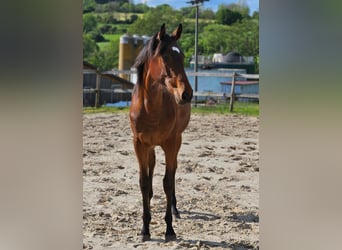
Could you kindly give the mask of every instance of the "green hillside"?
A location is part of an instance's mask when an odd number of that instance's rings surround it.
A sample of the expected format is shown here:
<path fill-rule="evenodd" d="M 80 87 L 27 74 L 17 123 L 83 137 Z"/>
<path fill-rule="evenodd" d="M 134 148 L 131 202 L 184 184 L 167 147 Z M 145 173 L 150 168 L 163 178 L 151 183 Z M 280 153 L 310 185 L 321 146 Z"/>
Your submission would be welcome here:
<path fill-rule="evenodd" d="M 190 7 L 176 10 L 166 4 L 155 7 L 149 7 L 143 4 L 139 4 L 135 5 L 126 0 L 113 1 L 101 0 L 83 0 L 84 11 L 83 12 L 83 48 L 84 60 L 89 62 L 104 70 L 118 67 L 118 58 L 119 40 L 120 36 L 124 34 L 153 35 L 160 27 L 162 23 L 165 23 L 169 33 L 181 22 L 183 25 L 183 33 L 180 41 L 180 45 L 186 56 L 185 62 L 188 62 L 194 52 L 195 15 L 194 13 L 195 9 Z M 231 4 L 226 6 L 220 6 L 217 12 L 213 12 L 212 10 L 200 9 L 199 28 L 199 45 L 198 50 L 200 54 L 211 56 L 215 53 L 227 53 L 231 51 L 235 51 L 245 56 L 253 56 L 257 58 L 259 54 L 259 13 L 253 13 L 252 17 L 245 13 L 249 12 L 248 7 Z"/>

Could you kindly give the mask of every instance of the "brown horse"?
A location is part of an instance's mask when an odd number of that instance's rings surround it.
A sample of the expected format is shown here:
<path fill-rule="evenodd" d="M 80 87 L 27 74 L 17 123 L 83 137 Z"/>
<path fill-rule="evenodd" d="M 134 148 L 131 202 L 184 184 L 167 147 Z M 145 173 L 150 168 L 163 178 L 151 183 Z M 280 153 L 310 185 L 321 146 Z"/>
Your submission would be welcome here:
<path fill-rule="evenodd" d="M 135 65 L 137 69 L 137 82 L 133 91 L 130 112 L 131 128 L 134 136 L 133 140 L 135 151 L 139 164 L 139 179 L 143 202 L 143 225 L 141 233 L 143 241 L 150 240 L 150 235 L 149 224 L 151 220 L 150 207 L 150 201 L 153 195 L 152 182 L 155 163 L 155 146 L 161 146 L 165 154 L 166 166 L 165 175 L 163 181 L 163 187 L 166 195 L 167 205 L 165 219 L 167 225 L 165 237 L 166 241 L 175 240 L 176 236 L 172 226 L 172 213 L 179 218 L 179 214 L 176 207 L 175 188 L 175 176 L 177 165 L 177 155 L 180 148 L 182 139 L 181 135 L 187 126 L 190 118 L 190 112 L 191 108 L 190 103 L 193 95 L 193 91 L 184 70 L 184 55 L 176 42 L 181 37 L 182 27 L 180 23 L 178 27 L 171 35 L 166 34 L 164 23 L 159 32 L 156 33 L 142 50 L 136 60 Z"/>

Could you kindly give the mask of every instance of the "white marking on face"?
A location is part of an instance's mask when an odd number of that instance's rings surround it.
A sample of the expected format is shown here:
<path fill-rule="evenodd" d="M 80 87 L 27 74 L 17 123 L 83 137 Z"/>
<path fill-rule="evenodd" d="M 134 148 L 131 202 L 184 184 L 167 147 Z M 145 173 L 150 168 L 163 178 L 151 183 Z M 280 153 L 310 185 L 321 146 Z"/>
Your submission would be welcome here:
<path fill-rule="evenodd" d="M 172 50 L 175 51 L 180 54 L 180 52 L 179 48 L 178 48 L 174 46 L 173 45 Z"/>

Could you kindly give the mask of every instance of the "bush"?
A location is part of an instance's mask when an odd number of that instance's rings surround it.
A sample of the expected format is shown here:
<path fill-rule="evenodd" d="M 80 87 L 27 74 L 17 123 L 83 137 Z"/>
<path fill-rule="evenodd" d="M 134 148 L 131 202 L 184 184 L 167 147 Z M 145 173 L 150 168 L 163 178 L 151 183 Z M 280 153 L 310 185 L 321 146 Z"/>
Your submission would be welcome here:
<path fill-rule="evenodd" d="M 111 27 L 111 25 L 106 24 L 102 26 L 101 25 L 100 30 L 102 34 L 106 33 L 110 33 Z"/>
<path fill-rule="evenodd" d="M 93 31 L 89 33 L 92 40 L 93 40 L 97 43 L 98 42 L 103 42 L 107 40 L 103 37 L 103 36 L 101 32 L 98 30 L 94 31 Z"/>
<path fill-rule="evenodd" d="M 134 14 L 130 16 L 130 23 L 134 23 L 138 18 L 138 16 Z"/>
<path fill-rule="evenodd" d="M 98 48 L 95 42 L 89 34 L 83 34 L 83 56 L 84 60 L 89 60 L 90 57 L 97 51 L 98 51 Z"/>
<path fill-rule="evenodd" d="M 118 31 L 122 33 L 127 33 L 127 28 L 122 28 Z"/>
<path fill-rule="evenodd" d="M 118 20 L 111 15 L 106 18 L 107 22 L 106 23 L 114 24 L 118 23 Z"/>
<path fill-rule="evenodd" d="M 110 34 L 114 34 L 117 30 L 117 27 L 113 26 L 111 26 L 111 28 L 109 32 Z"/>
<path fill-rule="evenodd" d="M 104 4 L 109 2 L 109 0 L 96 0 L 94 1 L 98 4 Z"/>
<path fill-rule="evenodd" d="M 103 25 L 100 29 L 100 32 L 103 34 L 114 34 L 116 32 L 117 28 L 114 26 L 107 24 Z"/>
<path fill-rule="evenodd" d="M 95 42 L 102 42 L 106 41 L 106 40 L 101 33 L 97 33 L 94 38 Z"/>
<path fill-rule="evenodd" d="M 90 14 L 85 14 L 87 15 L 83 15 L 83 32 L 89 32 L 95 29 L 97 24 L 96 21 L 96 19 L 94 15 Z"/>

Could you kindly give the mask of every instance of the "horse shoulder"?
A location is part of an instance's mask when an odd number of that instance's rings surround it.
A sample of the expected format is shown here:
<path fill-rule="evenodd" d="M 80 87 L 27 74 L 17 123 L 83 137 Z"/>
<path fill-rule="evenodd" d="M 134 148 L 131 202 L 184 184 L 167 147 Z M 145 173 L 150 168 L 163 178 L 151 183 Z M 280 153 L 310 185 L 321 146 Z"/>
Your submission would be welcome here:
<path fill-rule="evenodd" d="M 177 105 L 177 122 L 176 124 L 178 133 L 179 132 L 183 132 L 186 128 L 187 127 L 190 120 L 191 108 L 190 104 L 186 104 L 182 105 Z"/>

